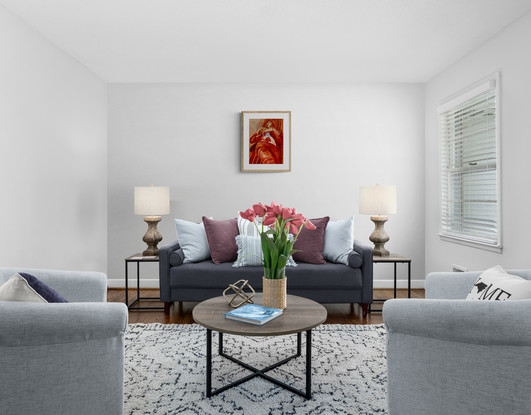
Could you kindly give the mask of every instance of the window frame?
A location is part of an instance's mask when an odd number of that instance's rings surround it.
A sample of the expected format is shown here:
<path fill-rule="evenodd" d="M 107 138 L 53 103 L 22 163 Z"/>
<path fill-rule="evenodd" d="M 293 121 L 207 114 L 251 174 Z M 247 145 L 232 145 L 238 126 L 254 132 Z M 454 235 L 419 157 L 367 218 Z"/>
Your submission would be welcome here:
<path fill-rule="evenodd" d="M 501 253 L 503 248 L 502 241 L 502 210 L 501 189 L 502 185 L 501 178 L 501 125 L 500 110 L 501 106 L 500 81 L 500 73 L 496 72 L 446 98 L 441 101 L 437 109 L 437 118 L 439 151 L 439 236 L 441 240 Z M 496 143 L 495 147 L 496 155 L 496 216 L 497 222 L 496 242 L 491 242 L 485 241 L 478 237 L 471 236 L 464 233 L 446 231 L 443 226 L 445 204 L 448 199 L 448 195 L 444 199 L 444 191 L 443 184 L 448 171 L 443 168 L 443 149 L 444 141 L 448 138 L 442 135 L 441 120 L 442 114 L 456 108 L 460 105 L 466 102 L 470 102 L 481 94 L 491 89 L 494 89 L 495 111 L 495 137 Z M 463 180 L 463 176 L 461 176 L 461 183 Z M 460 201 L 464 201 L 463 197 Z"/>

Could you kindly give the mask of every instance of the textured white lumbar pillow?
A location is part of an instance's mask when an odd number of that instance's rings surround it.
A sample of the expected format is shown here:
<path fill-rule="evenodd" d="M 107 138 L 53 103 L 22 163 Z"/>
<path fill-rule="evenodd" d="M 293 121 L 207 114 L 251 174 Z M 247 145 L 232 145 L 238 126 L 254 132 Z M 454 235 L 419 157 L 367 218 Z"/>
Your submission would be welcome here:
<path fill-rule="evenodd" d="M 498 265 L 483 272 L 478 278 L 474 284 L 466 298 L 468 300 L 494 300 L 498 301 L 513 300 L 531 299 L 531 280 L 527 280 L 518 276 L 512 275 L 507 273 Z"/>
<path fill-rule="evenodd" d="M 246 266 L 263 266 L 263 255 L 261 242 L 261 238 L 257 236 L 239 235 L 235 237 L 238 248 L 238 257 L 232 266 L 236 268 Z M 289 266 L 296 267 L 297 265 L 290 255 L 286 265 Z"/>

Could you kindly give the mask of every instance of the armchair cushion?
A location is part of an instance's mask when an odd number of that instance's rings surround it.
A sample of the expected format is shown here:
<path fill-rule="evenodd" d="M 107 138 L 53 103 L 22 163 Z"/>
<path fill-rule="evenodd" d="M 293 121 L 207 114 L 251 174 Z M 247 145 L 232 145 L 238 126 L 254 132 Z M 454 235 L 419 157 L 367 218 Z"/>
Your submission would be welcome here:
<path fill-rule="evenodd" d="M 509 274 L 503 270 L 499 265 L 484 271 L 475 282 L 466 298 L 468 300 L 492 300 L 497 301 L 514 300 L 531 299 L 531 281 L 521 278 L 521 277 Z"/>

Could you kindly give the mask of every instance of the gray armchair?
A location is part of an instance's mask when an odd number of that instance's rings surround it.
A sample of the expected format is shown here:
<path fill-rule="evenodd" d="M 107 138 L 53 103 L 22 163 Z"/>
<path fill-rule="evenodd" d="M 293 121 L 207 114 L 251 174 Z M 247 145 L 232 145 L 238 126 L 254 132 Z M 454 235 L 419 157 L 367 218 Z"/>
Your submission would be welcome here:
<path fill-rule="evenodd" d="M 462 415 L 481 415 L 496 414 L 527 415 L 531 414 L 531 300 L 507 301 L 465 301 L 467 294 L 481 272 L 431 273 L 426 277 L 426 299 L 400 299 L 387 301 L 384 306 L 383 317 L 387 332 L 388 406 L 390 415 L 441 414 Z M 531 280 L 531 270 L 513 270 L 507 272 Z"/>
<path fill-rule="evenodd" d="M 0 268 L 0 285 L 17 272 L 25 272 L 31 274 L 60 293 L 70 303 L 56 303 L 50 304 L 23 302 L 10 302 L 0 301 L 0 414 L 123 414 L 123 402 L 124 334 L 127 326 L 127 307 L 120 303 L 106 303 L 107 282 L 105 274 L 90 272 L 60 271 L 14 268 Z"/>

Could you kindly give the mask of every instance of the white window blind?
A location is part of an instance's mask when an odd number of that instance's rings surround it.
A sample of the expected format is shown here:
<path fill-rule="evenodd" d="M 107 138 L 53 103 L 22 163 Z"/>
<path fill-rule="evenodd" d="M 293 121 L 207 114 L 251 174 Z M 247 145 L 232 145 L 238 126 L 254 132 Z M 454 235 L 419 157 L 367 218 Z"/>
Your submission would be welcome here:
<path fill-rule="evenodd" d="M 501 248 L 499 161 L 498 149 L 499 145 L 498 118 L 498 96 L 499 76 L 497 74 L 488 80 L 459 94 L 439 107 L 439 129 L 441 148 L 441 236 L 487 246 Z"/>

